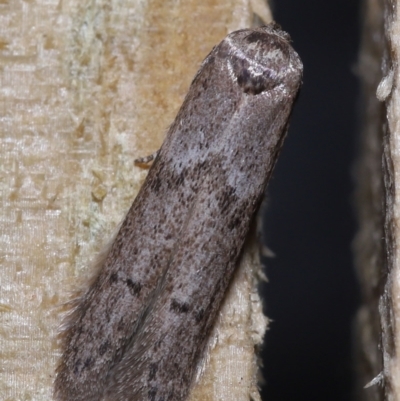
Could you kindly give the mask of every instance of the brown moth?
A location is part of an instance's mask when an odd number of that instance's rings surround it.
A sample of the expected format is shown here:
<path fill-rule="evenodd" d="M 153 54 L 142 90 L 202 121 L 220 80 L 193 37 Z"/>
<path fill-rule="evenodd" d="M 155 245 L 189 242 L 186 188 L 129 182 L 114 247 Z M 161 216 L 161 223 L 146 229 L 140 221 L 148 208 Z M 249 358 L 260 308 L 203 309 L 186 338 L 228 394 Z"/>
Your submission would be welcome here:
<path fill-rule="evenodd" d="M 290 37 L 274 23 L 259 28 L 239 30 L 228 35 L 204 60 L 174 121 L 141 189 L 125 219 L 114 242 L 97 275 L 67 322 L 64 337 L 64 350 L 57 372 L 54 395 L 57 401 L 183 401 L 187 399 L 198 363 L 202 356 L 209 335 L 235 268 L 239 263 L 244 242 L 270 177 L 287 131 L 290 114 L 302 80 L 302 63 L 290 44 Z"/>

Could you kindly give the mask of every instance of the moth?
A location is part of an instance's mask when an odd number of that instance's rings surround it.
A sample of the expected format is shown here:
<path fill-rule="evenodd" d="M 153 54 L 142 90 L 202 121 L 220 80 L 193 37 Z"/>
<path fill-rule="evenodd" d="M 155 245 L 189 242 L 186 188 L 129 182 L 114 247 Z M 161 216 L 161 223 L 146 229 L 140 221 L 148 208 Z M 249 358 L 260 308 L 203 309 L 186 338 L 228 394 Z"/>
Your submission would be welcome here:
<path fill-rule="evenodd" d="M 253 29 L 243 29 L 230 33 L 204 60 L 175 119 L 139 193 L 133 203 L 97 275 L 69 318 L 64 335 L 64 349 L 57 371 L 54 394 L 57 401 L 183 401 L 187 399 L 197 367 L 234 271 L 240 260 L 244 242 L 269 180 L 286 134 L 292 107 L 302 81 L 302 63 L 290 43 L 290 37 L 275 23 Z"/>

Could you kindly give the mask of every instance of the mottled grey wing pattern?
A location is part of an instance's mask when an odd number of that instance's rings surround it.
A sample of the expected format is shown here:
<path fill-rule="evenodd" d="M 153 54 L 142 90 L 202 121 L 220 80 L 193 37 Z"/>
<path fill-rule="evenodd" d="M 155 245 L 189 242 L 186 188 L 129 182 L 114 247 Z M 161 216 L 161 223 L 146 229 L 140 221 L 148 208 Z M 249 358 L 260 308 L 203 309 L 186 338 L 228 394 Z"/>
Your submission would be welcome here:
<path fill-rule="evenodd" d="M 55 398 L 61 401 L 129 400 L 146 401 L 182 401 L 186 399 L 193 379 L 193 375 L 238 260 L 253 217 L 271 174 L 285 135 L 292 106 L 301 83 L 302 64 L 290 45 L 288 35 L 273 24 L 261 28 L 237 31 L 227 36 L 206 58 L 192 83 L 191 87 L 143 186 L 134 202 L 98 275 L 69 320 L 65 338 L 65 349 L 58 369 L 55 384 Z"/>

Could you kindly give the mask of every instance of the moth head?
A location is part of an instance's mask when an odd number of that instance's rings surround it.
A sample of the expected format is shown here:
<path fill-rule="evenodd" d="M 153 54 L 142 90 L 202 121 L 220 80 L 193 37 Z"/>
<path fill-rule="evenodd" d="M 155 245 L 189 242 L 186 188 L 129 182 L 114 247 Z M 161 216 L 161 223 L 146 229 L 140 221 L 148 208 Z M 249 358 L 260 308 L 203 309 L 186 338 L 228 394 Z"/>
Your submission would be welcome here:
<path fill-rule="evenodd" d="M 282 31 L 276 23 L 271 24 L 251 30 L 247 29 L 240 30 L 232 33 L 221 43 L 218 50 L 221 56 L 227 59 L 227 67 L 232 77 L 242 89 L 245 93 L 256 95 L 275 88 L 281 85 L 285 85 L 292 80 L 301 82 L 302 64 L 299 57 L 290 44 L 290 37 L 286 32 Z"/>

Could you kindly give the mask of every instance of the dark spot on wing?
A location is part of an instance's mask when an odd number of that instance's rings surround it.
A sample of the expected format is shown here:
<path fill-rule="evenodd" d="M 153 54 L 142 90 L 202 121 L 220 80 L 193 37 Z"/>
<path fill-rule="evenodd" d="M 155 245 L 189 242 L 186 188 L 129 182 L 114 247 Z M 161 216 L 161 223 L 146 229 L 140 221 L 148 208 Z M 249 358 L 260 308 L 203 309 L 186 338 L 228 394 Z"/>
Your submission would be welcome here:
<path fill-rule="evenodd" d="M 112 273 L 109 280 L 110 282 L 110 284 L 114 284 L 116 281 L 117 283 L 118 277 L 117 273 L 113 272 L 115 273 Z"/>
<path fill-rule="evenodd" d="M 227 226 L 229 230 L 232 230 L 236 228 L 240 225 L 242 219 L 238 217 L 237 217 L 233 219 L 228 223 L 228 225 Z"/>
<path fill-rule="evenodd" d="M 155 363 L 151 363 L 149 367 L 149 380 L 153 380 L 155 377 L 158 369 L 158 365 Z"/>
<path fill-rule="evenodd" d="M 228 186 L 222 190 L 218 193 L 217 198 L 218 204 L 220 211 L 221 214 L 225 214 L 230 211 L 230 205 L 236 201 L 237 197 L 237 196 L 235 192 L 235 188 Z"/>
<path fill-rule="evenodd" d="M 179 302 L 178 300 L 174 299 L 172 299 L 171 302 L 170 309 L 175 312 L 178 313 L 187 313 L 189 310 L 189 305 L 186 303 Z"/>
<path fill-rule="evenodd" d="M 122 317 L 119 322 L 117 327 L 117 331 L 124 331 L 125 327 L 124 317 Z"/>
<path fill-rule="evenodd" d="M 244 92 L 248 94 L 255 95 L 259 94 L 262 92 L 272 89 L 280 83 L 277 74 L 273 68 L 265 68 L 261 73 L 261 71 L 257 73 L 250 70 L 249 62 L 245 59 L 240 59 L 238 58 L 233 60 L 232 64 L 235 75 L 237 79 L 237 82 Z"/>
<path fill-rule="evenodd" d="M 137 296 L 139 295 L 142 288 L 142 284 L 138 282 L 135 282 L 130 279 L 128 279 L 127 278 L 126 283 L 132 295 Z"/>
<path fill-rule="evenodd" d="M 109 349 L 110 344 L 108 340 L 104 341 L 106 342 L 103 342 L 99 348 L 99 355 L 102 356 L 106 353 L 105 352 Z"/>
<path fill-rule="evenodd" d="M 74 367 L 73 373 L 77 376 L 80 372 L 81 370 L 80 365 L 81 367 L 81 359 L 78 359 L 75 364 Z"/>
<path fill-rule="evenodd" d="M 86 369 L 91 367 L 92 365 L 93 367 L 94 362 L 92 358 L 90 358 L 90 357 L 86 359 L 83 365 L 83 368 Z"/>
<path fill-rule="evenodd" d="M 155 401 L 157 393 L 157 388 L 155 387 L 151 387 L 148 392 L 148 397 L 150 401 Z"/>
<path fill-rule="evenodd" d="M 202 308 L 197 311 L 195 311 L 194 316 L 196 322 L 198 323 L 203 320 L 204 314 L 204 309 Z"/>
<path fill-rule="evenodd" d="M 160 173 L 159 175 L 156 175 L 151 182 L 151 189 L 156 193 L 158 193 L 161 187 L 162 183 L 162 178 L 160 177 Z"/>

